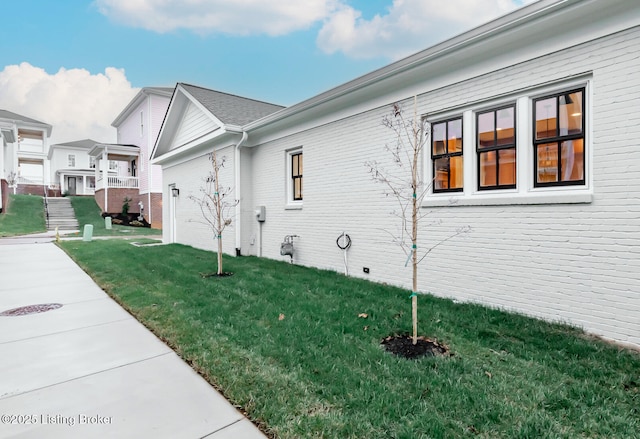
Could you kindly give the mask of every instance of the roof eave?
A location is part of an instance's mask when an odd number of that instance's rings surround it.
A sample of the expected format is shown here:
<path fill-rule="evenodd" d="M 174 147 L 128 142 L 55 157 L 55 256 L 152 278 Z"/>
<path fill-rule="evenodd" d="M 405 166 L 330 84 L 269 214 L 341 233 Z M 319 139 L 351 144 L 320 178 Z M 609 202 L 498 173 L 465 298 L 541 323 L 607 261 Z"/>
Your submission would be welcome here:
<path fill-rule="evenodd" d="M 172 92 L 166 92 L 153 87 L 143 87 L 134 97 L 120 113 L 114 120 L 110 125 L 116 128 L 122 124 L 126 118 L 130 115 L 133 110 L 150 95 L 155 95 L 168 97 L 172 97 Z"/>
<path fill-rule="evenodd" d="M 512 12 L 409 56 L 308 99 L 245 125 L 242 129 L 249 131 L 262 127 L 315 107 L 374 84 L 404 72 L 415 68 L 462 49 L 467 46 L 492 38 L 513 28 L 538 19 L 555 11 L 585 0 L 542 0 Z"/>

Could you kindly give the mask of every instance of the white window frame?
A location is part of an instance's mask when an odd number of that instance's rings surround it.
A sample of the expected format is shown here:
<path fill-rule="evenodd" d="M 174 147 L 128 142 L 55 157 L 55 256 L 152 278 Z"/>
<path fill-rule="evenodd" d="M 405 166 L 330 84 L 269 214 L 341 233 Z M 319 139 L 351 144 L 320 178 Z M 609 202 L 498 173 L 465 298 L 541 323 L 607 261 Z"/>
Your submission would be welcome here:
<path fill-rule="evenodd" d="M 68 154 L 68 167 L 73 168 L 75 168 L 76 165 L 76 161 L 75 154 Z"/>
<path fill-rule="evenodd" d="M 89 168 L 91 169 L 95 169 L 96 167 L 96 157 L 92 156 L 89 156 Z"/>
<path fill-rule="evenodd" d="M 592 122 L 593 116 L 591 76 L 583 76 L 550 83 L 504 95 L 491 100 L 476 102 L 466 106 L 427 116 L 428 125 L 462 114 L 463 120 L 463 133 L 464 180 L 462 192 L 433 192 L 432 188 L 428 188 L 428 193 L 423 202 L 423 207 L 490 205 L 547 204 L 568 204 L 589 203 L 593 202 L 593 167 Z M 585 137 L 585 184 L 547 187 L 534 187 L 533 122 L 533 99 L 556 93 L 585 87 L 585 108 L 586 114 L 584 131 Z M 516 188 L 510 189 L 478 190 L 478 157 L 476 153 L 476 114 L 481 111 L 509 104 L 516 103 Z M 425 182 L 431 182 L 433 177 L 430 154 L 425 154 Z"/>
<path fill-rule="evenodd" d="M 298 147 L 286 151 L 285 157 L 286 179 L 286 209 L 302 209 L 303 205 L 304 195 L 304 176 L 303 179 L 303 200 L 293 200 L 294 194 L 292 167 L 292 157 L 297 154 L 303 153 L 303 147 Z M 303 155 L 303 170 L 304 168 L 304 153 Z M 304 169 L 303 171 L 303 177 L 304 175 Z"/>
<path fill-rule="evenodd" d="M 119 168 L 118 162 L 114 160 L 109 160 L 109 165 L 108 163 L 109 170 L 118 170 Z"/>

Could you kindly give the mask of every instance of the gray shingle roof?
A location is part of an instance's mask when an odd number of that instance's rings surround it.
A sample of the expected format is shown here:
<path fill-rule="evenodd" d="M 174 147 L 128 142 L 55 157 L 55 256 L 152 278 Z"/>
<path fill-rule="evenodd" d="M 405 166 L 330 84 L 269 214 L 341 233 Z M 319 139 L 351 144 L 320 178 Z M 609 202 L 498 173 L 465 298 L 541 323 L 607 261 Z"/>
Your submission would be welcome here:
<path fill-rule="evenodd" d="M 0 109 L 0 118 L 13 120 L 26 122 L 31 123 L 35 123 L 39 124 L 48 125 L 43 122 L 30 118 L 5 110 Z"/>
<path fill-rule="evenodd" d="M 280 110 L 285 107 L 276 105 L 212 90 L 182 83 L 180 85 L 216 117 L 222 122 L 226 124 L 241 126 L 259 119 Z"/>
<path fill-rule="evenodd" d="M 83 139 L 85 140 L 81 140 L 70 142 L 60 143 L 56 145 L 64 146 L 68 146 L 82 148 L 91 149 L 96 143 L 100 143 L 90 139 Z"/>

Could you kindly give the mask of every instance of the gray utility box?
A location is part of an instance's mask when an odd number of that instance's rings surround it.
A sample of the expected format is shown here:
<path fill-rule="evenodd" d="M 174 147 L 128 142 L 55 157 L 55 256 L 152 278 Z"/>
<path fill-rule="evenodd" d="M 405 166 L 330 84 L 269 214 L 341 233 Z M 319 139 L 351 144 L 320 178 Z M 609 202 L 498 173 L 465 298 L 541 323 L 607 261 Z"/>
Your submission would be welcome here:
<path fill-rule="evenodd" d="M 265 222 L 266 218 L 266 207 L 264 206 L 258 206 L 256 209 L 256 217 L 258 222 Z"/>

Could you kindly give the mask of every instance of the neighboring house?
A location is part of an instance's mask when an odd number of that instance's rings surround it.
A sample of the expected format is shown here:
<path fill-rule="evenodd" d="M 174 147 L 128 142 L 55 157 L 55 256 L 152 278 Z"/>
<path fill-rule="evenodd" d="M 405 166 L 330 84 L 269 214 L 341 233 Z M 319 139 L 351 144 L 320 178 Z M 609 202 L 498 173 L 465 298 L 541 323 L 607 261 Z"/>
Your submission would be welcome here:
<path fill-rule="evenodd" d="M 53 126 L 6 110 L 0 110 L 0 204 L 0 211 L 5 204 L 9 184 L 8 179 L 15 175 L 16 183 L 15 193 L 44 195 L 44 191 L 49 189 L 50 181 L 48 156 L 49 146 L 49 139 Z"/>
<path fill-rule="evenodd" d="M 152 87 L 145 87 L 137 94 L 111 124 L 117 129 L 117 144 L 96 144 L 89 152 L 96 162 L 95 176 L 96 180 L 95 198 L 103 212 L 120 213 L 125 196 L 131 199 L 131 212 L 141 213 L 153 228 L 162 228 L 162 171 L 160 166 L 150 164 L 150 156 L 161 126 L 174 88 Z M 113 175 L 103 178 L 109 171 L 116 172 L 117 176 Z"/>
<path fill-rule="evenodd" d="M 99 142 L 89 139 L 59 144 L 51 145 L 48 156 L 51 167 L 52 185 L 56 187 L 61 194 L 76 195 L 94 195 L 96 178 L 95 173 L 96 164 L 95 159 L 87 153 Z"/>
<path fill-rule="evenodd" d="M 411 267 L 405 267 L 405 256 L 386 234 L 399 228 L 394 198 L 383 196 L 383 187 L 372 181 L 363 163 L 374 159 L 384 166 L 394 166 L 384 144 L 395 145 L 394 135 L 380 123 L 397 101 L 412 115 L 413 96 L 417 96 L 418 112 L 432 128 L 422 165 L 425 179 L 433 182 L 422 208 L 428 219 L 422 223 L 418 251 L 438 245 L 420 265 L 420 291 L 464 301 L 478 302 L 551 320 L 571 323 L 603 337 L 640 347 L 640 69 L 640 4 L 635 0 L 542 0 L 286 109 L 239 120 L 225 118 L 236 111 L 236 103 L 215 92 L 208 92 L 209 106 L 194 95 L 192 87 L 178 84 L 154 150 L 154 162 L 164 167 L 164 240 L 213 250 L 216 242 L 206 228 L 197 226 L 198 208 L 188 197 L 197 194 L 209 167 L 207 154 L 214 149 L 228 160 L 220 178 L 239 199 L 232 231 L 223 235 L 225 253 L 284 259 L 278 252 L 284 236 L 296 233 L 294 263 L 342 271 L 344 258 L 335 241 L 344 230 L 350 235 L 349 272 L 357 276 L 410 287 Z M 441 242 L 457 230 L 470 225 L 470 233 Z M 265 206 L 264 222 L 256 221 L 255 210 Z"/>

